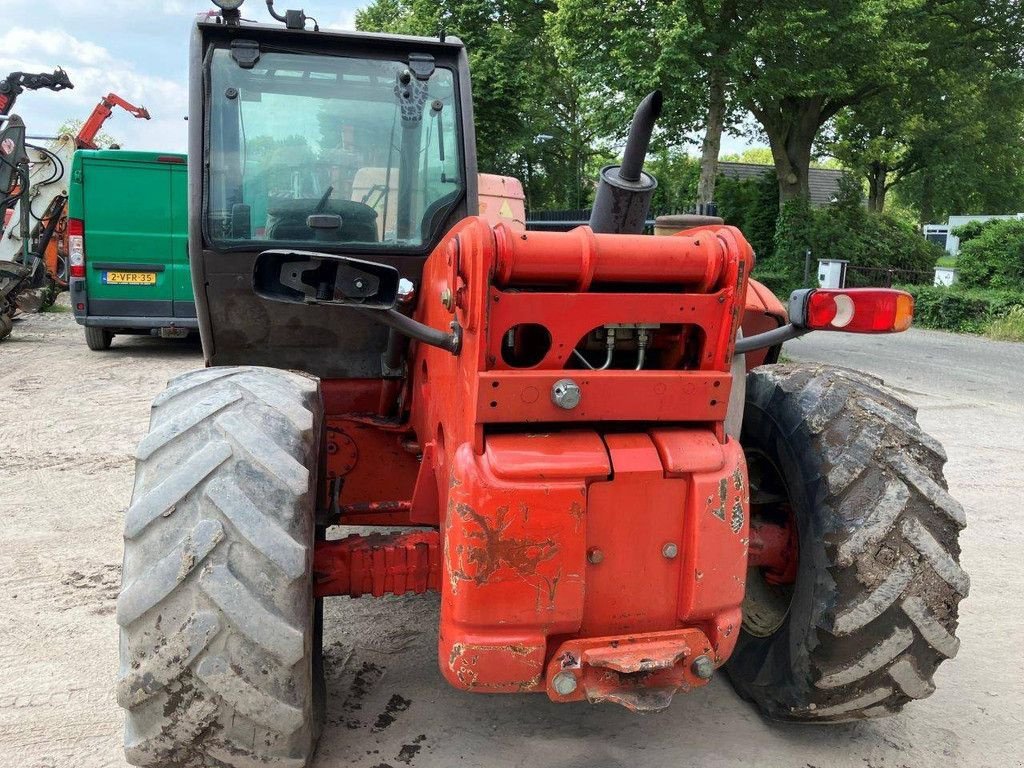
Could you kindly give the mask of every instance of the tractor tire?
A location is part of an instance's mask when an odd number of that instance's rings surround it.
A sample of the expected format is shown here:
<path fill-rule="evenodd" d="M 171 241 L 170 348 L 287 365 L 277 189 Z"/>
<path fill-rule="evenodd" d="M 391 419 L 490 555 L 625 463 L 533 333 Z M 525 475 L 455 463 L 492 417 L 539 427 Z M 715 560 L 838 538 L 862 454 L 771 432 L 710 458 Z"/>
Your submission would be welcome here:
<path fill-rule="evenodd" d="M 757 368 L 748 375 L 742 439 L 750 473 L 751 521 L 781 510 L 798 532 L 798 561 L 794 584 L 775 584 L 760 568 L 749 568 L 743 627 L 727 671 L 736 689 L 772 719 L 809 722 L 840 722 L 896 714 L 909 700 L 927 697 L 934 691 L 932 677 L 939 663 L 956 655 L 958 602 L 968 594 L 969 578 L 959 565 L 958 535 L 965 525 L 964 509 L 950 496 L 941 470 L 947 458 L 942 446 L 918 427 L 915 410 L 876 379 L 852 371 L 820 365 L 774 365 Z"/>
<path fill-rule="evenodd" d="M 86 326 L 84 330 L 86 342 L 89 349 L 95 351 L 105 351 L 110 349 L 113 337 L 113 333 L 106 329 L 92 326 Z"/>
<path fill-rule="evenodd" d="M 149 433 L 137 448 L 135 488 L 125 519 L 122 590 L 117 602 L 117 620 L 121 630 L 117 702 L 126 709 L 125 752 L 129 764 L 165 768 L 193 766 L 267 766 L 301 768 L 312 758 L 324 715 L 319 602 L 313 598 L 311 576 L 318 466 L 323 418 L 318 379 L 286 371 L 254 367 L 214 367 L 175 377 L 153 403 Z"/>
<path fill-rule="evenodd" d="M 11 317 L 4 313 L 0 313 L 0 339 L 7 337 L 12 332 L 13 326 L 13 321 Z"/>

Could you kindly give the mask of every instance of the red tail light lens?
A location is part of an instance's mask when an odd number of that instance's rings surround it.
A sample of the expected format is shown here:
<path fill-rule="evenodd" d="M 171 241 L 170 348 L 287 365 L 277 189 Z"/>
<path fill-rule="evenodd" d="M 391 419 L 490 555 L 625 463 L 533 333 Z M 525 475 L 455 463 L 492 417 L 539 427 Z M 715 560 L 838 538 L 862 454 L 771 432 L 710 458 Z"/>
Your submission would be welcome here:
<path fill-rule="evenodd" d="M 814 290 L 807 299 L 804 327 L 814 330 L 827 330 L 860 333 L 884 333 L 901 332 L 910 327 L 913 317 L 914 301 L 911 295 L 902 290 L 866 288 L 863 289 Z"/>
<path fill-rule="evenodd" d="M 67 227 L 68 239 L 68 253 L 69 273 L 70 277 L 85 278 L 84 221 L 69 218 Z"/>

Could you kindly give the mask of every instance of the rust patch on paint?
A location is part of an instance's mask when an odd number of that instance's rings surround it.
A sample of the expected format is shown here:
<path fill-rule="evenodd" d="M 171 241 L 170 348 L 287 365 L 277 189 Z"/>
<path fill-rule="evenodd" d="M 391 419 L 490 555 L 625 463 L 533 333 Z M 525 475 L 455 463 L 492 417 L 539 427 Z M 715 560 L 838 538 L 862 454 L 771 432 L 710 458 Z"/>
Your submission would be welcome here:
<path fill-rule="evenodd" d="M 723 477 L 719 483 L 719 503 L 717 507 L 711 509 L 711 513 L 722 521 L 726 521 L 726 509 L 728 494 L 728 479 Z M 709 497 L 708 502 L 709 506 L 714 504 L 714 497 Z"/>
<path fill-rule="evenodd" d="M 482 655 L 490 656 L 494 654 L 507 655 L 516 659 L 525 659 L 537 650 L 517 643 L 503 644 L 489 644 L 455 643 L 452 647 L 448 660 L 449 668 L 456 676 L 465 689 L 472 690 L 518 691 L 522 692 L 532 690 L 539 686 L 543 671 L 542 664 L 531 664 L 537 671 L 530 679 L 516 681 L 480 682 L 478 672 L 474 669 L 479 663 Z"/>
<path fill-rule="evenodd" d="M 472 581 L 479 585 L 486 583 L 501 567 L 509 567 L 523 577 L 536 575 L 540 564 L 555 558 L 559 551 L 553 538 L 535 540 L 503 536 L 512 523 L 507 519 L 509 508 L 507 504 L 496 509 L 493 521 L 478 513 L 468 504 L 458 503 L 455 510 L 461 520 L 468 524 L 475 525 L 477 530 L 466 533 L 466 538 L 479 543 L 475 545 L 457 545 L 455 553 L 459 558 L 459 568 L 449 561 L 451 578 Z"/>
<path fill-rule="evenodd" d="M 736 499 L 733 504 L 730 522 L 730 527 L 733 533 L 738 533 L 742 528 L 744 521 L 744 515 L 742 503 L 739 499 Z"/>
<path fill-rule="evenodd" d="M 577 501 L 573 501 L 570 506 L 570 514 L 574 520 L 574 532 L 579 532 L 580 528 L 584 518 L 584 510 L 582 505 Z"/>

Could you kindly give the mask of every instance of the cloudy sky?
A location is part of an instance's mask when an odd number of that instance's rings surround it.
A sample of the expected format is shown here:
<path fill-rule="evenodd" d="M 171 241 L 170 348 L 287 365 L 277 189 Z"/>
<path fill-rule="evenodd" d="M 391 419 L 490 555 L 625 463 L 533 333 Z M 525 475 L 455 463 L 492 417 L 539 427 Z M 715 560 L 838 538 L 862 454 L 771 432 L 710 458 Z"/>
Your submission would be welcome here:
<path fill-rule="evenodd" d="M 12 71 L 49 72 L 58 66 L 65 68 L 76 88 L 56 93 L 45 90 L 24 92 L 14 109 L 25 121 L 30 135 L 50 135 L 67 119 L 85 119 L 102 96 L 111 91 L 150 111 L 151 121 L 136 120 L 117 109 L 103 130 L 118 139 L 126 149 L 185 151 L 186 137 L 188 42 L 194 15 L 214 8 L 209 0 L 1 0 L 6 31 L 0 34 L 0 77 Z M 278 0 L 278 8 L 304 6 L 324 27 L 353 29 L 355 11 L 369 0 Z M 245 7 L 246 17 L 268 20 L 263 2 L 250 0 Z M 737 152 L 750 144 L 746 139 L 724 136 L 722 152 Z"/>
<path fill-rule="evenodd" d="M 25 120 L 29 135 L 51 135 L 65 119 L 85 119 L 101 97 L 111 91 L 150 111 L 151 121 L 137 120 L 117 109 L 103 129 L 120 140 L 125 148 L 184 152 L 186 143 L 188 40 L 194 15 L 214 7 L 208 0 L 0 0 L 7 29 L 0 36 L 0 78 L 13 71 L 50 72 L 58 65 L 65 69 L 76 88 L 56 93 L 47 90 L 27 91 L 20 96 L 14 111 Z M 303 2 L 278 2 L 281 7 L 305 5 L 324 27 L 354 28 L 354 12 L 365 0 L 307 0 Z M 266 15 L 265 3 L 252 0 L 245 7 L 247 16 L 263 20 Z"/>

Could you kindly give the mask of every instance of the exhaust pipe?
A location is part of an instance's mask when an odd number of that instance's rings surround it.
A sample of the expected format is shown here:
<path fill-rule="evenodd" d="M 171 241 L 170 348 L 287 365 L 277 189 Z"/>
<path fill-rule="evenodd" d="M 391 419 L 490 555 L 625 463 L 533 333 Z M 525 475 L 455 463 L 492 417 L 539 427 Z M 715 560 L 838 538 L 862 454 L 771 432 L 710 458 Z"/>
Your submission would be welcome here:
<path fill-rule="evenodd" d="M 643 167 L 655 123 L 662 109 L 663 98 L 660 90 L 655 90 L 640 103 L 633 117 L 621 165 L 610 165 L 602 168 L 598 188 L 589 223 L 590 228 L 596 233 L 629 234 L 639 234 L 643 231 L 657 181 L 653 176 L 643 171 Z"/>

